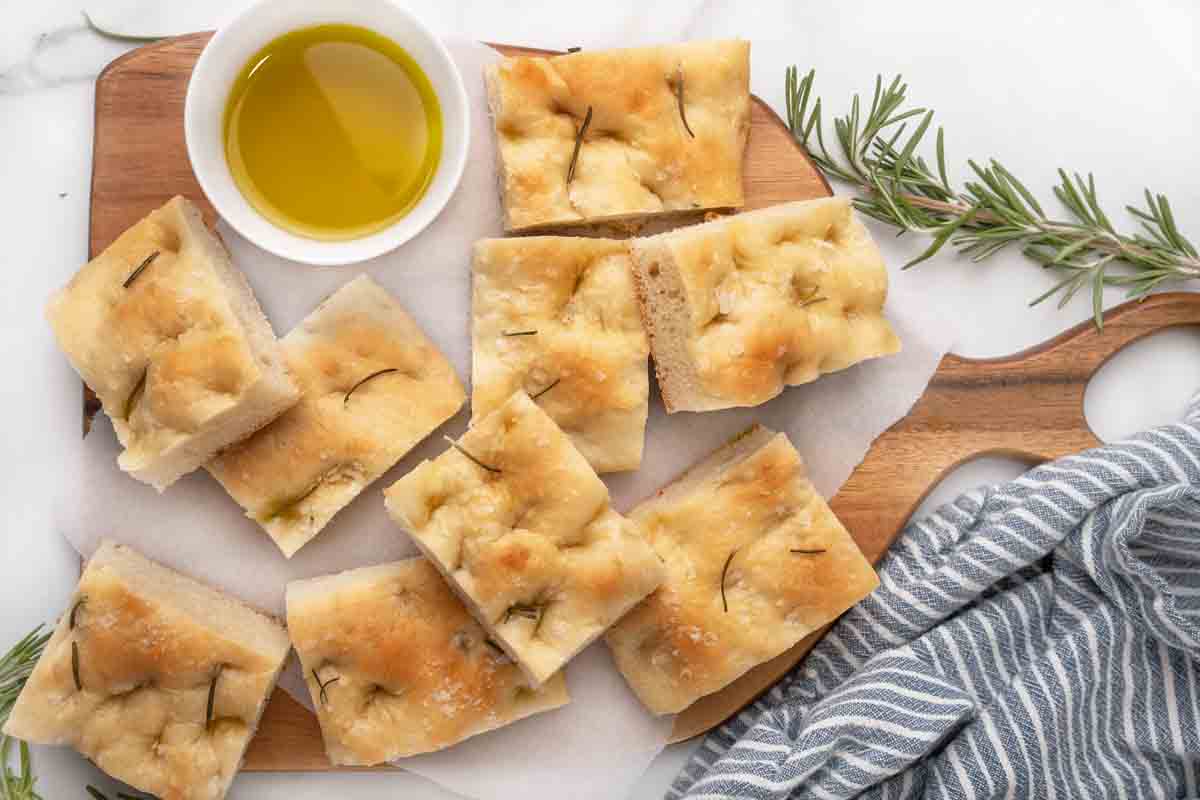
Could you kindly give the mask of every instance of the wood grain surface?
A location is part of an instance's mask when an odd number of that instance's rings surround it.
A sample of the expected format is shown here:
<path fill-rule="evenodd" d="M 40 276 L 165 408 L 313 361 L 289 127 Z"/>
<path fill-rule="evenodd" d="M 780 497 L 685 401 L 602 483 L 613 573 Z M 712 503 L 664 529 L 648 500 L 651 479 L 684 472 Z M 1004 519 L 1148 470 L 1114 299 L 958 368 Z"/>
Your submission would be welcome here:
<path fill-rule="evenodd" d="M 872 564 L 881 557 L 913 510 L 947 470 L 985 453 L 1015 455 L 1034 464 L 1098 444 L 1083 416 L 1083 398 L 1088 379 L 1111 356 L 1131 342 L 1170 326 L 1200 323 L 1200 294 L 1162 294 L 1109 311 L 1103 333 L 1087 322 L 1042 345 L 1006 358 L 975 360 L 946 355 L 924 395 L 907 415 L 878 439 L 831 504 Z M 114 61 L 97 79 L 95 106 L 95 133 L 89 245 L 94 256 L 129 226 L 174 195 L 182 194 L 198 204 L 211 224 L 216 217 L 192 174 L 185 148 L 182 121 L 185 92 L 191 68 L 211 33 L 199 33 L 163 41 L 135 50 Z M 747 208 L 830 195 L 829 185 L 789 135 L 785 125 L 764 102 L 754 98 L 749 149 L 744 168 Z M 329 769 L 314 716 L 280 690 L 275 692 L 246 760 L 245 769 L 263 771 Z M 740 710 L 797 663 L 824 631 L 814 634 L 783 655 L 751 671 L 723 691 L 703 699 L 677 717 L 673 741 L 701 734 Z M 533 52 L 496 44 L 504 52 Z"/>

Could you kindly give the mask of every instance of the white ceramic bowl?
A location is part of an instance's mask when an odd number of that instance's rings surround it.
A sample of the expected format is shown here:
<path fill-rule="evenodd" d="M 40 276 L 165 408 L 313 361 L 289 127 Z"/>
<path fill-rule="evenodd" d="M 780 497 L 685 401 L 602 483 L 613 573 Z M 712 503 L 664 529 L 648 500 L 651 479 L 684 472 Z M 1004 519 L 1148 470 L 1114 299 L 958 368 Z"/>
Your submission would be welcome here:
<path fill-rule="evenodd" d="M 190 162 L 203 190 L 219 214 L 239 233 L 262 248 L 285 258 L 316 265 L 353 264 L 387 252 L 412 238 L 432 222 L 451 197 L 462 176 L 469 148 L 469 116 L 463 80 L 444 45 L 408 12 L 390 0 L 261 0 L 215 34 L 197 60 L 188 86 L 185 109 L 185 135 Z M 295 29 L 331 23 L 351 24 L 367 28 L 396 42 L 411 55 L 428 77 L 440 103 L 443 120 L 442 152 L 437 169 L 423 196 L 407 214 L 378 232 L 350 240 L 326 241 L 304 237 L 279 227 L 256 210 L 237 187 L 226 160 L 223 137 L 223 116 L 232 85 L 249 59 L 272 40 Z"/>

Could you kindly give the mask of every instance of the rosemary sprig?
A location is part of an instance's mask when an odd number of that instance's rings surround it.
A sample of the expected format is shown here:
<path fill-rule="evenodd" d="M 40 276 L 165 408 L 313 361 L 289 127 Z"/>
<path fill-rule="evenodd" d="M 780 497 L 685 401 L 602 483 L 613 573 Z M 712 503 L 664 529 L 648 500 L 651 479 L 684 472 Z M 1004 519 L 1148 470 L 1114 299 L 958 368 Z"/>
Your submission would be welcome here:
<path fill-rule="evenodd" d="M 340 680 L 340 676 L 335 676 L 324 682 L 322 682 L 315 667 L 312 671 L 313 676 L 319 687 L 319 698 L 322 705 L 328 704 L 327 687 Z"/>
<path fill-rule="evenodd" d="M 43 626 L 39 625 L 24 637 L 0 658 L 0 729 L 6 723 L 19 695 L 51 636 L 52 632 L 43 630 Z"/>
<path fill-rule="evenodd" d="M 502 473 L 501 469 L 484 463 L 469 452 L 463 447 L 448 436 L 442 436 L 450 445 L 454 449 L 481 468 L 489 472 L 496 474 Z"/>
<path fill-rule="evenodd" d="M 385 368 L 371 373 L 361 379 L 357 382 L 345 393 L 343 404 L 345 408 L 350 398 L 356 390 L 368 382 L 378 377 L 388 374 L 401 372 L 398 368 Z"/>
<path fill-rule="evenodd" d="M 557 386 L 561 382 L 561 378 L 556 378 L 554 381 L 530 397 L 531 400 L 535 401 L 542 396 Z"/>
<path fill-rule="evenodd" d="M 211 680 L 208 691 L 206 707 L 205 726 L 207 729 L 212 724 L 217 685 L 225 666 L 223 663 L 219 663 L 216 668 Z"/>
<path fill-rule="evenodd" d="M 155 250 L 146 257 L 129 275 L 122 284 L 123 288 L 128 288 L 146 268 L 152 264 L 160 254 L 160 251 Z"/>
<path fill-rule="evenodd" d="M 10 749 L 15 740 L 4 735 L 0 740 L 0 766 L 2 770 L 0 777 L 0 800 L 43 800 L 34 787 L 36 779 L 33 774 L 31 756 L 28 744 L 22 740 L 19 744 L 18 751 L 19 771 L 15 772 L 8 766 Z"/>
<path fill-rule="evenodd" d="M 587 130 L 591 123 L 593 112 L 593 108 L 589 104 L 582 125 L 578 128 L 571 159 L 568 169 L 566 179 L 567 186 L 572 182 L 576 169 L 577 162 L 583 140 Z"/>
<path fill-rule="evenodd" d="M 944 131 L 938 127 L 933 166 L 917 153 L 933 122 L 933 110 L 904 107 L 908 88 L 898 76 L 887 86 L 877 77 L 869 110 L 855 94 L 847 115 L 833 119 L 840 156 L 833 155 L 824 142 L 821 100 L 813 96 L 814 70 L 801 77 L 794 65 L 785 72 L 785 89 L 788 124 L 794 138 L 808 150 L 815 163 L 829 176 L 854 185 L 864 192 L 853 201 L 861 212 L 899 229 L 933 237 L 928 249 L 904 266 L 908 268 L 929 259 L 949 243 L 977 263 L 1011 246 L 1065 277 L 1049 290 L 1029 303 L 1034 306 L 1059 293 L 1059 309 L 1090 284 L 1095 324 L 1103 328 L 1102 290 L 1106 285 L 1127 287 L 1129 298 L 1143 298 L 1165 281 L 1200 279 L 1200 257 L 1195 246 L 1180 232 L 1166 196 L 1145 191 L 1145 207 L 1125 206 L 1140 223 L 1142 231 L 1132 234 L 1119 232 L 1099 204 L 1094 177 L 1060 170 L 1054 194 L 1070 215 L 1066 220 L 1051 217 L 1021 181 L 994 158 L 985 165 L 967 161 L 976 179 L 965 182 L 962 190 L 953 188 L 947 176 Z M 905 140 L 904 133 L 910 122 L 916 127 Z"/>
<path fill-rule="evenodd" d="M 0 729 L 6 723 L 19 695 L 51 636 L 51 631 L 43 631 L 43 626 L 39 625 L 24 637 L 0 658 Z M 19 769 L 16 773 L 8 766 L 10 749 L 15 740 L 0 733 L 0 797 L 4 800 L 41 800 L 34 787 L 35 781 L 28 744 L 20 742 L 18 747 Z"/>
<path fill-rule="evenodd" d="M 675 91 L 679 114 L 684 127 L 690 137 L 695 139 L 695 135 L 690 126 L 686 117 L 684 94 L 685 90 L 684 83 L 684 75 L 682 65 L 679 65 L 677 69 Z"/>
<path fill-rule="evenodd" d="M 734 548 L 727 558 L 721 571 L 720 584 L 720 591 L 722 602 L 724 612 L 728 613 L 728 605 L 726 591 L 726 579 L 729 568 L 735 556 L 740 548 Z"/>

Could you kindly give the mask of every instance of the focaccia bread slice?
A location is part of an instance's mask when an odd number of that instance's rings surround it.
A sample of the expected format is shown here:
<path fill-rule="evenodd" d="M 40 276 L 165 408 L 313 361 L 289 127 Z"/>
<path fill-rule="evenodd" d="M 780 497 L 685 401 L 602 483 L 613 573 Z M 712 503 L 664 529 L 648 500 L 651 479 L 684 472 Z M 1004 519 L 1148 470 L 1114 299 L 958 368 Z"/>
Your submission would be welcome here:
<path fill-rule="evenodd" d="M 742 206 L 742 163 L 750 122 L 748 41 L 712 41 L 545 56 L 511 57 L 487 68 L 485 74 L 496 137 L 505 227 L 509 231 L 614 221 L 640 220 L 657 215 Z"/>
<path fill-rule="evenodd" d="M 69 612 L 63 615 L 10 714 L 3 733 L 32 743 L 72 746 L 109 775 L 164 800 L 218 800 L 226 795 L 291 647 L 285 629 L 274 620 L 213 589 L 151 561 L 131 549 L 108 541 L 102 543 L 82 574 Z"/>
<path fill-rule="evenodd" d="M 287 361 L 304 393 L 300 402 L 277 420 L 209 463 L 208 470 L 259 525 L 268 533 L 287 558 L 317 535 L 335 514 L 429 434 L 458 411 L 465 401 L 465 391 L 451 364 L 410 317 L 396 299 L 365 274 L 349 282 L 322 303 L 282 340 Z"/>
<path fill-rule="evenodd" d="M 244 276 L 232 264 L 223 245 L 205 225 L 196 207 L 178 196 L 125 232 L 51 297 L 45 312 L 62 351 L 87 385 L 96 393 L 124 448 L 118 460 L 120 468 L 161 491 L 183 475 L 206 463 L 217 451 L 250 435 L 296 403 L 300 394 L 288 374 L 281 349 Z"/>
<path fill-rule="evenodd" d="M 329 759 L 338 765 L 370 765 L 449 747 L 465 739 L 570 702 L 562 674 L 538 688 L 487 635 L 446 584 L 436 569 L 423 558 L 417 558 L 289 583 L 287 590 L 288 627 L 315 705 Z"/>
<path fill-rule="evenodd" d="M 630 513 L 666 564 L 667 577 L 661 587 L 607 632 L 606 639 L 619 669 L 644 705 L 656 714 L 677 713 L 701 697 L 720 690 L 754 666 L 779 655 L 850 607 L 878 586 L 877 576 L 843 526 L 806 478 L 801 459 L 785 435 L 756 426 L 697 465 Z"/>
<path fill-rule="evenodd" d="M 785 386 L 802 384 L 859 362 L 900 351 L 899 340 L 883 313 L 889 278 L 879 250 L 845 198 L 831 198 L 782 204 L 631 242 L 636 292 L 649 338 L 660 388 L 667 411 L 703 411 L 760 404 L 778 395 Z"/>
<path fill-rule="evenodd" d="M 598 473 L 636 469 L 641 463 L 648 404 L 648 346 L 634 295 L 626 242 L 593 238 L 544 236 L 481 240 L 474 247 L 472 351 L 473 365 L 472 417 L 476 420 L 502 405 L 515 391 L 524 390 L 560 426 Z"/>
<path fill-rule="evenodd" d="M 608 490 L 569 439 L 525 393 L 517 393 L 492 413 L 478 420 L 455 445 L 433 461 L 426 461 L 385 491 L 387 510 L 445 576 L 492 638 L 540 685 L 662 582 L 663 566 L 634 524 L 611 509 Z"/>

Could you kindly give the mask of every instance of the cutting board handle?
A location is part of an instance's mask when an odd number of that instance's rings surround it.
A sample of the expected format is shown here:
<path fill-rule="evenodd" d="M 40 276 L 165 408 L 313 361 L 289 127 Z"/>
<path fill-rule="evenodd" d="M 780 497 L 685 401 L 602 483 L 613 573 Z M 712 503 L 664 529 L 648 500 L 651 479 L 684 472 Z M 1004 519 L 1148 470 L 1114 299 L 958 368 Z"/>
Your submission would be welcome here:
<path fill-rule="evenodd" d="M 1036 464 L 1100 445 L 1085 418 L 1084 399 L 1088 382 L 1111 357 L 1134 342 L 1170 327 L 1200 324 L 1200 294 L 1176 292 L 1125 303 L 1106 312 L 1104 328 L 1098 330 L 1090 319 L 1033 348 L 1000 358 L 973 359 L 947 354 L 924 394 L 909 414 L 881 436 L 831 503 L 852 531 L 876 530 L 885 548 L 929 490 L 949 471 L 971 458 L 992 454 L 1011 456 Z M 911 488 L 889 495 L 914 498 L 904 507 L 889 507 L 865 501 L 883 481 L 907 483 Z"/>

